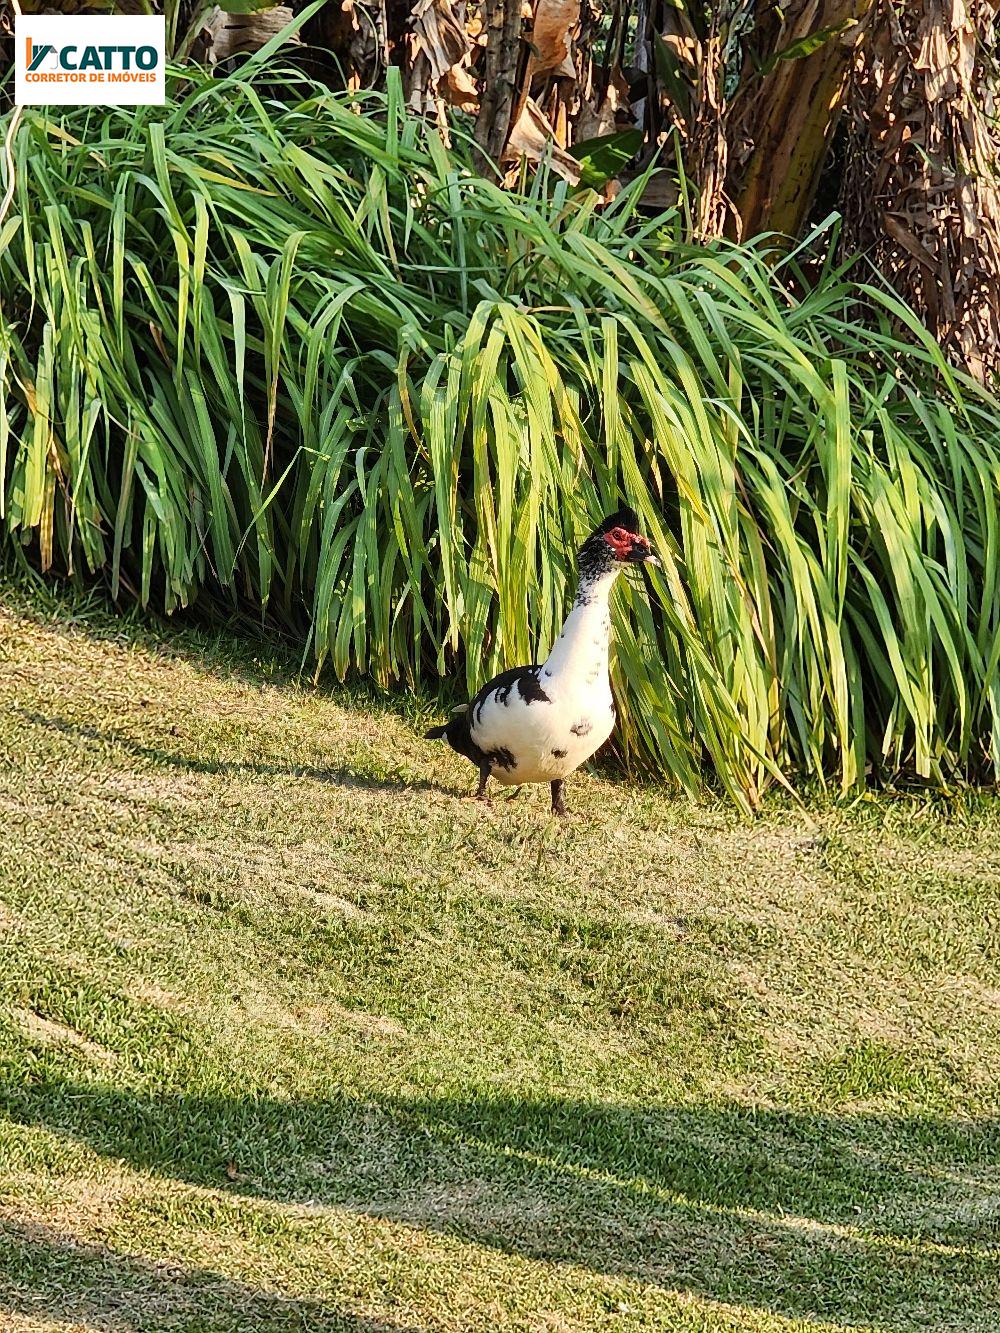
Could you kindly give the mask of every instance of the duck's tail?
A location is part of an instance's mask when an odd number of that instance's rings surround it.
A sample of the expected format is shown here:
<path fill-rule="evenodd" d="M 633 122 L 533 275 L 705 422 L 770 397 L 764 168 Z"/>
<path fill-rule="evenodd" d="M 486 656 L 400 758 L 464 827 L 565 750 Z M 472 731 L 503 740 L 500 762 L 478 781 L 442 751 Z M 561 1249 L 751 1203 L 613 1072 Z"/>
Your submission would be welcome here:
<path fill-rule="evenodd" d="M 462 704 L 452 708 L 452 716 L 448 723 L 434 727 L 425 733 L 425 739 L 431 740 L 448 739 L 450 743 L 454 744 L 454 727 L 457 721 L 468 712 L 469 704 Z"/>
<path fill-rule="evenodd" d="M 471 736 L 469 724 L 469 705 L 465 705 L 455 709 L 453 715 L 446 724 L 435 726 L 425 733 L 425 738 L 429 740 L 445 740 L 455 752 L 467 758 L 481 770 L 490 766 L 490 761 Z"/>

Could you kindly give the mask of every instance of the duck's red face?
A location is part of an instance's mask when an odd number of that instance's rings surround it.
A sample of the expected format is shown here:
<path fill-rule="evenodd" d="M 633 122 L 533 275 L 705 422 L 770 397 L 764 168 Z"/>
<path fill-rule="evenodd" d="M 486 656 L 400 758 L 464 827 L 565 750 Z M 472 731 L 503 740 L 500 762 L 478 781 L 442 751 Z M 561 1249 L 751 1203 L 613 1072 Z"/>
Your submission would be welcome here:
<path fill-rule="evenodd" d="M 621 562 L 638 563 L 645 562 L 655 564 L 659 563 L 647 538 L 623 526 L 616 526 L 604 534 L 604 540 L 611 549 L 615 559 Z"/>

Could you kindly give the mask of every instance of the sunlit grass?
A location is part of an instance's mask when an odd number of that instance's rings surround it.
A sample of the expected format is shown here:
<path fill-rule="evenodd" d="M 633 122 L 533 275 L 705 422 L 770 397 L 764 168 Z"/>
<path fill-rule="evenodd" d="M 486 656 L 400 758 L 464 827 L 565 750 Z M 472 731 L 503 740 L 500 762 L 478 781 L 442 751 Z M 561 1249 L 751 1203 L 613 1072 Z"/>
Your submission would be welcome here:
<path fill-rule="evenodd" d="M 572 821 L 551 820 L 544 790 L 498 799 L 491 811 L 461 798 L 469 778 L 459 757 L 422 741 L 417 700 L 405 716 L 356 692 L 305 688 L 288 660 L 215 635 L 172 636 L 72 599 L 45 607 L 5 588 L 0 601 L 0 1320 L 4 1333 L 124 1328 L 143 1333 L 824 1333 L 839 1331 L 994 1333 L 1000 1290 L 996 1251 L 1000 1153 L 995 919 L 1000 860 L 998 800 L 811 802 L 808 815 L 777 799 L 751 824 L 719 799 L 695 806 L 655 787 L 579 774 L 572 781 Z"/>

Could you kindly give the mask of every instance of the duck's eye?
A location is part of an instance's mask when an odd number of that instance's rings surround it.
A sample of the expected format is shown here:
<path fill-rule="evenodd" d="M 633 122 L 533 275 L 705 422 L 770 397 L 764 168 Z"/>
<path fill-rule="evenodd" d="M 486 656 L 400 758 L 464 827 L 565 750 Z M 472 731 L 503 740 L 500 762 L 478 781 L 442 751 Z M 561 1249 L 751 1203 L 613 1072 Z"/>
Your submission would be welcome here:
<path fill-rule="evenodd" d="M 612 531 L 611 535 L 614 540 L 619 542 L 625 539 L 626 535 L 627 535 L 623 529 L 619 527 Z"/>

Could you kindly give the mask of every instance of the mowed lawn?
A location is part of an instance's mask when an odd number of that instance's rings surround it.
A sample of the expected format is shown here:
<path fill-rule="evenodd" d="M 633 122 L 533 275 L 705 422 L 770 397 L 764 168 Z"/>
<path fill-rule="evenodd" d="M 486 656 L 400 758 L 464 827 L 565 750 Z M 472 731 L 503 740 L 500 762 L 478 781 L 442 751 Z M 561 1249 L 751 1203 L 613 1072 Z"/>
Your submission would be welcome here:
<path fill-rule="evenodd" d="M 581 774 L 570 783 L 571 823 L 558 825 L 540 788 L 482 807 L 460 798 L 476 775 L 446 748 L 420 740 L 428 708 L 298 685 L 286 661 L 228 641 L 150 633 L 73 602 L 46 608 L 8 589 L 0 610 L 0 1329 L 78 1331 L 338 1330 L 347 1333 L 608 1330 L 996 1330 L 1000 1325 L 1000 803 L 967 797 L 949 810 L 911 797 L 797 809 L 784 800 L 751 827 L 721 803 L 695 806 L 662 790 Z"/>

